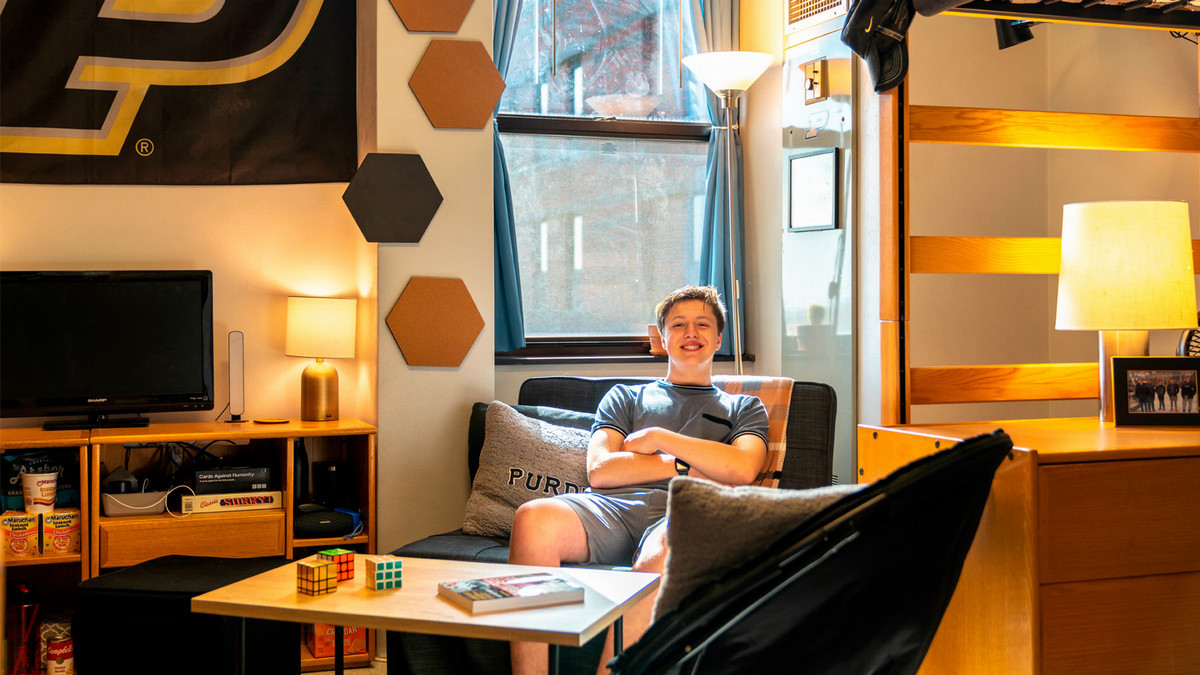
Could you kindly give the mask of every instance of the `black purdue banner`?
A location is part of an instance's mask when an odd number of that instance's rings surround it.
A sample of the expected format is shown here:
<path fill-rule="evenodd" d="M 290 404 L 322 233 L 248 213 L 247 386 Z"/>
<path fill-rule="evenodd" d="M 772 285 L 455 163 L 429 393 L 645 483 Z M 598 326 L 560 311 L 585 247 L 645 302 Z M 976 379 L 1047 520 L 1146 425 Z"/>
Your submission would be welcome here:
<path fill-rule="evenodd" d="M 337 182 L 348 181 L 356 170 L 355 57 L 355 0 L 0 0 L 0 181 L 17 183 L 202 185 Z"/>

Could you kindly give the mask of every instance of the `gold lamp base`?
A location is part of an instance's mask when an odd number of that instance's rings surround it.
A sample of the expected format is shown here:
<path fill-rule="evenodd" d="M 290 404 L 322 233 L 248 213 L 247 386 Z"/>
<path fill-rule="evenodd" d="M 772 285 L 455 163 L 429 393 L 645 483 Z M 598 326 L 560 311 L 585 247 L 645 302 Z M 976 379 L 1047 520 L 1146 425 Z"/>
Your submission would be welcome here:
<path fill-rule="evenodd" d="M 306 421 L 330 421 L 339 419 L 339 403 L 338 374 L 335 368 L 320 358 L 303 370 L 301 386 L 301 420 Z"/>

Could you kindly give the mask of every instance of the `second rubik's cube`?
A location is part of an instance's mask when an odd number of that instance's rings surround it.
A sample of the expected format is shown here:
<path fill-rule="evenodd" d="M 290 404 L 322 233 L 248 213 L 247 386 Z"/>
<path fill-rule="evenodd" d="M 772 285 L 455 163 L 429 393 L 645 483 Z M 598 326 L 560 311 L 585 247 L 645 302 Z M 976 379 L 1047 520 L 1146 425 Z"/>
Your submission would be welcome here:
<path fill-rule="evenodd" d="M 329 561 L 317 559 L 318 560 L 302 560 L 297 563 L 297 591 L 303 594 L 316 596 L 336 592 L 337 588 L 337 574 L 336 565 Z"/>
<path fill-rule="evenodd" d="M 380 556 L 369 556 L 365 558 L 365 570 L 367 587 L 373 590 L 380 590 L 402 588 L 402 559 L 388 555 Z"/>
<path fill-rule="evenodd" d="M 336 565 L 337 575 L 338 582 L 354 578 L 355 569 L 354 560 L 354 552 L 346 549 L 336 548 L 318 552 L 319 559 L 331 562 Z"/>

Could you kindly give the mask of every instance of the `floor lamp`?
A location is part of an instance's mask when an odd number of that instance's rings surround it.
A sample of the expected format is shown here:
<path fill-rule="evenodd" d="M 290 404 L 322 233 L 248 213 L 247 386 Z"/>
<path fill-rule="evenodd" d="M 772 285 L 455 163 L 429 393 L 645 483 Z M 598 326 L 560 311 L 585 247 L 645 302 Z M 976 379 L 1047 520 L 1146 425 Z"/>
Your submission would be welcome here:
<path fill-rule="evenodd" d="M 729 242 L 729 258 L 731 279 L 727 297 L 732 328 L 735 374 L 743 374 L 742 362 L 740 290 L 737 280 L 733 162 L 735 147 L 735 135 L 738 131 L 738 99 L 758 78 L 774 60 L 771 55 L 757 52 L 729 51 L 700 53 L 684 58 L 682 63 L 702 82 L 717 95 L 725 112 L 727 157 L 726 166 Z"/>

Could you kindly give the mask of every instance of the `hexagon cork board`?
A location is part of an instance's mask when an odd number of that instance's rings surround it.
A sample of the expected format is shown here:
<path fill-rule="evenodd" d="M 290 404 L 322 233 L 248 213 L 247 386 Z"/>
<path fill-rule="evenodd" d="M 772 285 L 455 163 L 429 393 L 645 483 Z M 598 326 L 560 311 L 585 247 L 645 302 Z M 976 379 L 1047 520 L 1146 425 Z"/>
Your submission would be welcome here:
<path fill-rule="evenodd" d="M 367 241 L 378 243 L 419 243 L 443 200 L 442 196 L 428 171 L 422 158 L 416 154 L 390 154 L 370 153 L 365 158 L 343 194 L 343 199 Z"/>
<path fill-rule="evenodd" d="M 386 323 L 409 366 L 456 367 L 461 364 L 484 327 L 484 321 L 463 281 L 456 278 L 412 277 L 386 319 Z"/>
<path fill-rule="evenodd" d="M 434 39 L 430 43 L 409 81 L 410 87 L 431 123 L 436 128 L 482 129 L 491 121 L 492 113 L 504 90 L 505 84 L 483 44 L 477 41 Z"/>
<path fill-rule="evenodd" d="M 408 31 L 425 32 L 458 32 L 474 0 L 391 0 L 392 6 Z"/>

